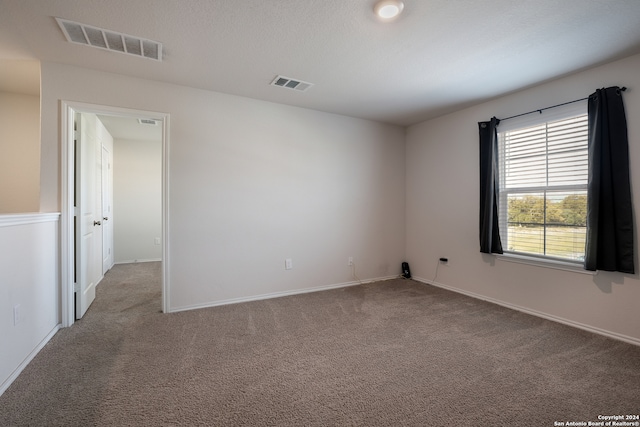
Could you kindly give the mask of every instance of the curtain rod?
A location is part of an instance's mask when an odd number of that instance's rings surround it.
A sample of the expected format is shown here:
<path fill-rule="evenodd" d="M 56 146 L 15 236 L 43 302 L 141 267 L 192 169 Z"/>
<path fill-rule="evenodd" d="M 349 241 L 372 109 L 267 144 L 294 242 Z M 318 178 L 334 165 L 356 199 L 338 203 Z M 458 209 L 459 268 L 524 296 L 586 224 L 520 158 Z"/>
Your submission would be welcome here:
<path fill-rule="evenodd" d="M 583 98 L 555 105 L 548 107 L 543 108 L 520 114 L 508 117 L 503 119 L 499 119 L 499 121 L 502 121 L 511 119 L 538 112 L 538 113 L 542 114 L 542 111 L 570 104 L 582 101 L 589 99 L 589 97 L 585 97 L 587 98 Z M 622 91 L 626 91 L 627 87 L 622 87 L 618 90 Z"/>

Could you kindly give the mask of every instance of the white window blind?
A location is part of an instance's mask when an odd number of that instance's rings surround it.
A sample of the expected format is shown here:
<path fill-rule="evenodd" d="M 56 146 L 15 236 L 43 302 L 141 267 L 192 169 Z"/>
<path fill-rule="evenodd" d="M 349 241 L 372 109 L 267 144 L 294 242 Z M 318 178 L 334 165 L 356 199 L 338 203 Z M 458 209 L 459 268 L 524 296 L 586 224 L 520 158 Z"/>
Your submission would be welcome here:
<path fill-rule="evenodd" d="M 586 229 L 586 216 L 588 149 L 587 143 L 588 131 L 586 104 L 580 104 L 544 117 L 528 117 L 519 124 L 499 125 L 500 196 L 499 218 L 501 239 L 506 252 L 578 261 L 583 260 Z M 532 123 L 536 118 L 538 123 Z"/>

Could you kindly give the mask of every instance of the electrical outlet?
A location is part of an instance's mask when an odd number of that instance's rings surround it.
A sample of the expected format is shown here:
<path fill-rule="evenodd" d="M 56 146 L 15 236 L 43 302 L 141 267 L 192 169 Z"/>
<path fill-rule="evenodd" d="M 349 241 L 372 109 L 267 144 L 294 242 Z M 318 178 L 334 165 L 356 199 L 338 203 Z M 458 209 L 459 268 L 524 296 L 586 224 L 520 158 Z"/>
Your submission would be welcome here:
<path fill-rule="evenodd" d="M 348 266 L 353 266 L 354 264 L 354 262 L 353 257 L 349 257 L 348 260 Z"/>
<path fill-rule="evenodd" d="M 287 270 L 291 270 L 293 268 L 292 264 L 292 260 L 291 258 L 287 258 L 286 260 L 285 258 L 285 269 Z"/>
<path fill-rule="evenodd" d="M 14 326 L 17 326 L 21 321 L 21 315 L 20 304 L 18 304 L 14 306 Z"/>

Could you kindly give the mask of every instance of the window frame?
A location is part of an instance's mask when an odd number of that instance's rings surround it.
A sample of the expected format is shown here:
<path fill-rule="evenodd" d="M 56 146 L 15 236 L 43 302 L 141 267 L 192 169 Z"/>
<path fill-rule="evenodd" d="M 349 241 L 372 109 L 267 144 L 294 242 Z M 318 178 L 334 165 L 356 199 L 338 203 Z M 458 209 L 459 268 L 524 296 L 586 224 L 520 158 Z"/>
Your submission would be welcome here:
<path fill-rule="evenodd" d="M 566 258 L 550 255 L 514 251 L 508 249 L 508 215 L 507 211 L 508 195 L 513 194 L 539 193 L 565 191 L 587 193 L 587 183 L 566 185 L 548 186 L 528 186 L 511 188 L 507 189 L 505 184 L 504 167 L 504 141 L 500 134 L 507 132 L 523 129 L 573 117 L 587 115 L 587 100 L 581 100 L 575 102 L 544 110 L 539 110 L 529 114 L 503 121 L 497 126 L 498 140 L 498 166 L 500 173 L 498 186 L 499 192 L 499 204 L 498 211 L 500 235 L 504 245 L 503 252 L 500 258 L 509 261 L 537 265 L 566 270 L 583 272 L 582 268 L 583 260 Z M 543 225 L 546 234 L 547 223 L 545 219 Z M 545 157 L 547 163 L 549 158 L 546 152 Z"/>

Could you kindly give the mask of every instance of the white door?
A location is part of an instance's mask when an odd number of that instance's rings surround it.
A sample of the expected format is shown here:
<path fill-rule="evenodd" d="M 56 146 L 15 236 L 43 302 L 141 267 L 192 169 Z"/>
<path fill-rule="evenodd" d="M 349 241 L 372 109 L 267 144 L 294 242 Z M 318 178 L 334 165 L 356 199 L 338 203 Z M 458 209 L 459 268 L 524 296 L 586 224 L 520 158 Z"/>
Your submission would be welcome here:
<path fill-rule="evenodd" d="M 111 187 L 112 179 L 111 158 L 110 153 L 107 147 L 102 144 L 102 223 L 103 245 L 102 254 L 103 258 L 102 263 L 102 274 L 106 273 L 113 265 L 113 234 L 112 201 L 113 200 Z"/>
<path fill-rule="evenodd" d="M 97 194 L 96 190 L 98 186 L 96 181 L 98 170 L 97 166 L 101 159 L 98 155 L 96 133 L 95 116 L 80 114 L 75 114 L 76 127 L 75 150 L 75 181 L 76 185 L 75 198 L 75 238 L 76 242 L 75 261 L 75 316 L 78 320 L 84 315 L 95 298 L 95 288 L 102 275 L 100 269 L 102 257 L 101 244 L 97 246 L 101 232 L 101 211 L 97 210 Z"/>

